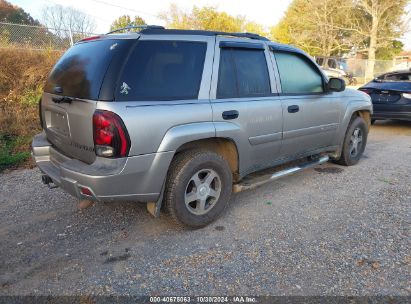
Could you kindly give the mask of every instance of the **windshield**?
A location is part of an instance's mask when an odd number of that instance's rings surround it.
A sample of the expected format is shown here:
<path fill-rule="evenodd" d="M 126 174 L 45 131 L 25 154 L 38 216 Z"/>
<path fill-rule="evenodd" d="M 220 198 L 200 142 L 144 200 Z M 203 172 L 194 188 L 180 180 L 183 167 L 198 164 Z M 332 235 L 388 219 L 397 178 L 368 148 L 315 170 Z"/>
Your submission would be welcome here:
<path fill-rule="evenodd" d="M 103 40 L 98 40 L 81 43 L 76 44 L 65 53 L 56 64 L 52 70 L 47 81 L 44 91 L 55 94 L 86 99 L 98 99 L 100 90 L 105 74 L 114 55 L 119 53 L 126 40 L 118 40 L 107 39 Z"/>

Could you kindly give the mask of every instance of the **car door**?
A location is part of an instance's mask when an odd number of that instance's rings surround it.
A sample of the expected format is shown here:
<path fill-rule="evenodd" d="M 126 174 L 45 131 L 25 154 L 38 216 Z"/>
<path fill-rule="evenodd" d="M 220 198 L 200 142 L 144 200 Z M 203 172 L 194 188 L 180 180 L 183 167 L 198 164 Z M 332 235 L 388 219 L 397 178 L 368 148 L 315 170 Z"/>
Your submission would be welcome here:
<path fill-rule="evenodd" d="M 217 37 L 216 42 L 212 81 L 210 96 L 213 112 L 213 120 L 215 124 L 217 136 L 235 139 L 239 153 L 240 162 L 240 174 L 242 175 L 271 165 L 273 161 L 279 157 L 282 137 L 282 108 L 276 87 L 269 51 L 264 41 L 246 41 L 242 39 Z"/>
<path fill-rule="evenodd" d="M 283 140 L 280 155 L 284 158 L 292 158 L 298 155 L 305 155 L 311 152 L 331 146 L 335 137 L 339 123 L 342 104 L 338 102 L 338 93 L 326 92 L 325 88 L 326 80 L 316 64 L 309 58 L 305 54 L 287 49 L 273 49 L 273 55 L 281 85 L 281 90 L 279 94 L 283 105 L 283 117 L 284 121 L 283 130 Z"/>

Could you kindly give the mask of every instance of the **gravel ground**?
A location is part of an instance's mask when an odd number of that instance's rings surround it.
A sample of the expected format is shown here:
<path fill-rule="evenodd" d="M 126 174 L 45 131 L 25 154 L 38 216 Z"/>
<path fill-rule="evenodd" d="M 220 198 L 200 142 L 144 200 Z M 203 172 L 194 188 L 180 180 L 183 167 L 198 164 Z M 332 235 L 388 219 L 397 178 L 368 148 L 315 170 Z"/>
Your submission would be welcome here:
<path fill-rule="evenodd" d="M 82 295 L 86 294 L 159 295 L 375 295 L 411 295 L 410 215 L 411 193 L 411 123 L 378 122 L 372 128 L 364 157 L 357 166 L 346 168 L 329 163 L 279 180 L 256 189 L 233 196 L 230 207 L 218 221 L 203 229 L 192 231 L 177 228 L 165 214 L 156 220 L 146 212 L 145 205 L 134 203 L 102 203 L 80 210 L 75 199 L 58 189 L 48 190 L 40 181 L 40 173 L 37 169 L 16 171 L 0 174 L 0 295 Z"/>

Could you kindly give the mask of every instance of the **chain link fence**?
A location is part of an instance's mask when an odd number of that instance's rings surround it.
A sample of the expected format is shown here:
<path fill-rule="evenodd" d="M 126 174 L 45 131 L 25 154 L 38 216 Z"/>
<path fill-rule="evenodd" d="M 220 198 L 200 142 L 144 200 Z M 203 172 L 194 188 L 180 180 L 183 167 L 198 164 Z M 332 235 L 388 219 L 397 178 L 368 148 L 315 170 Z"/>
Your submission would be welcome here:
<path fill-rule="evenodd" d="M 366 73 L 368 66 L 373 64 L 374 66 L 373 73 L 373 77 L 376 77 L 381 74 L 394 71 L 401 70 L 409 69 L 411 66 L 411 62 L 405 61 L 407 60 L 402 61 L 393 59 L 394 60 L 375 60 L 373 61 L 365 59 L 350 58 L 346 59 L 347 67 L 348 72 L 352 74 L 356 78 L 358 83 L 364 83 L 370 80 Z"/>
<path fill-rule="evenodd" d="M 315 56 L 314 58 L 317 63 L 329 77 L 339 77 L 346 78 L 347 85 L 357 86 L 365 83 L 382 74 L 389 72 L 409 69 L 411 66 L 411 56 L 399 56 L 391 60 L 373 60 L 354 58 L 328 57 L 322 56 Z"/>
<path fill-rule="evenodd" d="M 74 42 L 97 34 L 94 33 L 72 31 L 65 29 L 59 29 L 28 25 L 0 22 L 0 48 L 19 48 L 41 50 L 45 49 L 62 51 L 68 49 Z M 370 64 L 374 64 L 374 70 L 373 75 L 374 77 L 380 74 L 396 70 L 407 69 L 411 67 L 411 58 L 399 58 L 392 60 L 379 60 L 371 61 L 366 59 L 350 58 L 333 58 L 325 57 L 323 61 L 319 62 L 316 58 L 318 64 L 324 68 L 337 69 L 341 69 L 352 77 L 351 80 L 354 80 L 354 84 L 362 84 L 370 80 L 366 75 L 367 68 Z"/>
<path fill-rule="evenodd" d="M 40 50 L 44 49 L 59 50 L 64 50 L 68 48 L 77 41 L 87 37 L 95 35 L 94 33 L 82 32 L 75 32 L 65 29 L 61 29 L 49 28 L 41 26 L 37 26 L 0 22 L 0 48 L 6 48 L 13 47 L 17 48 L 36 49 Z"/>

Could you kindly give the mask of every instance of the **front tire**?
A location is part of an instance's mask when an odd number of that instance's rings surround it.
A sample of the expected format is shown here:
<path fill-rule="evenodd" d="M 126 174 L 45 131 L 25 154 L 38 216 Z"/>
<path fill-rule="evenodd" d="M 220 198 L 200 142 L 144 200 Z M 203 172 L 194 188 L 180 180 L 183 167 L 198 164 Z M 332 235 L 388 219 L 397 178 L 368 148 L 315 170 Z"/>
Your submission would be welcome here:
<path fill-rule="evenodd" d="M 336 163 L 346 166 L 351 166 L 357 164 L 363 153 L 366 145 L 368 133 L 368 128 L 366 123 L 362 117 L 356 117 L 351 120 L 350 126 L 349 124 L 343 143 L 342 151 L 340 159 L 337 160 Z"/>
<path fill-rule="evenodd" d="M 193 228 L 200 228 L 205 226 L 212 222 L 220 216 L 227 206 L 231 195 L 232 187 L 232 174 L 229 166 L 226 160 L 219 155 L 211 151 L 191 150 L 176 155 L 169 169 L 165 191 L 165 205 L 170 214 L 177 224 Z"/>

